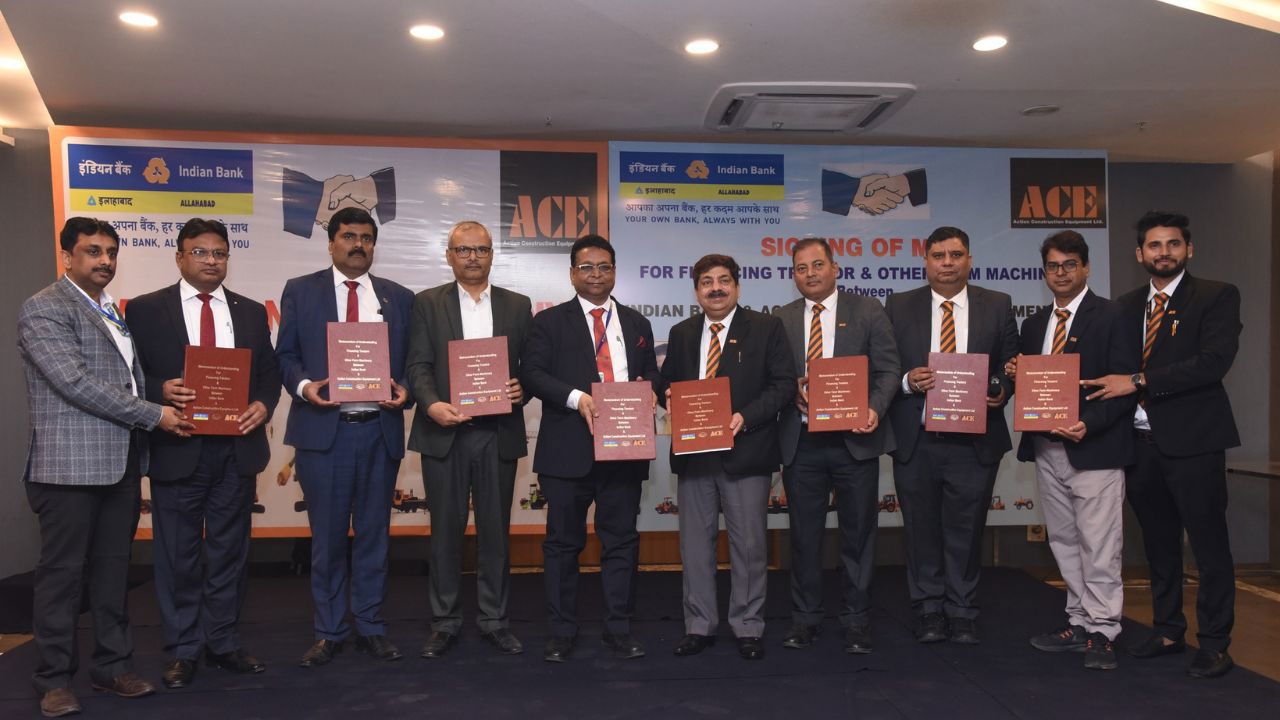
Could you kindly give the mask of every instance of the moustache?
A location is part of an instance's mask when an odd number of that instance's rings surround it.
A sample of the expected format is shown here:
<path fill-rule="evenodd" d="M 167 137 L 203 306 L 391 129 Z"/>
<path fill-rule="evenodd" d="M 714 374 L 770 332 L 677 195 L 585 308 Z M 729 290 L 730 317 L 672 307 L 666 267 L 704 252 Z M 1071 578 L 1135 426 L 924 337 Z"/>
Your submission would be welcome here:
<path fill-rule="evenodd" d="M 93 269 L 96 272 L 114 273 L 113 269 L 109 266 L 99 266 Z"/>
<path fill-rule="evenodd" d="M 727 292 L 723 291 L 712 291 L 707 294 L 707 298 L 712 299 L 727 298 Z"/>
<path fill-rule="evenodd" d="M 367 257 L 367 253 L 360 249 L 354 249 L 348 252 L 348 256 L 351 257 L 359 255 L 363 257 Z"/>

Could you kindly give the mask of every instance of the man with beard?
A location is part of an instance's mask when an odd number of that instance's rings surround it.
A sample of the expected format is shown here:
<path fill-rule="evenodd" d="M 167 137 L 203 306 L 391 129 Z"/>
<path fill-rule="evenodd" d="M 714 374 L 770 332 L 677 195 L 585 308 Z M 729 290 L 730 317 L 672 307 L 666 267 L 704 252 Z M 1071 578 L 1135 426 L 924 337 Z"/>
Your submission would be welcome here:
<path fill-rule="evenodd" d="M 95 644 L 91 677 L 93 688 L 133 699 L 152 694 L 155 688 L 132 671 L 132 643 L 127 610 L 127 577 L 132 543 L 140 511 L 140 482 L 149 465 L 147 429 L 185 435 L 192 426 L 176 408 L 142 399 L 144 376 L 128 329 L 107 288 L 116 271 L 119 237 L 109 222 L 76 216 L 66 221 L 59 238 L 64 276 L 23 302 L 19 315 L 17 341 L 25 374 L 30 417 L 29 451 L 23 478 L 30 506 L 39 518 L 41 548 L 34 581 L 33 629 L 39 662 L 33 680 L 44 716 L 57 717 L 82 711 L 69 686 L 78 666 L 77 628 L 83 587 L 88 589 Z"/>
<path fill-rule="evenodd" d="M 1139 404 L 1135 414 L 1136 463 L 1126 468 L 1126 494 L 1141 526 L 1151 577 L 1154 633 L 1128 649 L 1138 659 L 1183 652 L 1187 625 L 1183 610 L 1182 536 L 1186 530 L 1200 575 L 1197 605 L 1199 650 L 1187 670 L 1195 678 L 1215 678 L 1228 672 L 1234 664 L 1227 651 L 1234 617 L 1234 571 L 1226 519 L 1225 450 L 1241 444 L 1223 381 L 1237 353 L 1241 329 L 1239 290 L 1233 285 L 1194 277 L 1184 268 L 1194 254 L 1188 218 L 1178 213 L 1150 211 L 1138 221 L 1136 259 L 1149 273 L 1151 282 L 1117 299 L 1133 341 L 1141 346 L 1141 371 L 1131 375 L 1115 374 L 1081 382 L 1097 389 L 1089 399 L 1108 399 L 1137 393 Z"/>
<path fill-rule="evenodd" d="M 575 298 L 535 315 L 521 365 L 522 380 L 531 395 L 542 400 L 542 416 L 533 466 L 548 502 L 547 533 L 543 546 L 545 590 L 551 631 L 544 649 L 544 660 L 563 663 L 572 651 L 578 627 L 576 613 L 579 576 L 578 558 L 585 546 L 587 509 L 595 502 L 594 525 L 601 544 L 601 574 L 605 611 L 603 642 L 619 659 L 633 659 L 645 656 L 643 645 L 631 635 L 639 541 L 636 523 L 643 481 L 648 477 L 649 461 L 594 461 L 594 421 L 598 414 L 594 398 L 590 394 L 592 382 L 648 381 L 655 389 L 659 381 L 651 325 L 639 312 L 619 303 L 611 296 L 616 276 L 616 255 L 611 243 L 597 235 L 583 236 L 570 250 L 569 278 L 576 292 Z"/>
<path fill-rule="evenodd" d="M 524 647 L 510 630 L 507 612 L 509 588 L 508 534 L 517 460 L 527 454 L 522 389 L 517 378 L 521 351 L 531 323 L 531 303 L 528 297 L 490 284 L 489 275 L 493 260 L 493 244 L 489 231 L 477 221 L 458 222 L 448 234 L 446 257 L 456 280 L 419 293 L 415 299 L 407 362 L 408 382 L 418 407 L 408 445 L 421 454 L 423 483 L 430 519 L 430 567 L 428 591 L 432 614 L 432 633 L 421 652 L 422 657 L 441 658 L 456 642 L 462 623 L 460 594 L 463 541 L 468 522 L 469 500 L 473 500 L 477 542 L 476 582 L 479 611 L 478 624 L 483 638 L 503 654 L 520 654 Z M 450 402 L 449 341 L 505 336 L 508 356 L 507 396 L 514 405 L 508 414 L 470 417 Z"/>
<path fill-rule="evenodd" d="M 380 612 L 386 589 L 389 522 L 396 477 L 404 452 L 404 407 L 409 400 L 404 371 L 413 293 L 399 284 L 370 274 L 378 230 L 371 216 L 362 208 L 346 208 L 335 213 L 327 228 L 332 267 L 289 280 L 282 293 L 277 352 L 283 384 L 293 397 L 284 442 L 296 448 L 296 470 L 305 495 L 312 538 L 311 574 L 316 642 L 300 660 L 304 668 L 330 663 L 351 630 L 346 618 L 349 586 L 357 636 L 356 648 L 386 662 L 403 657 L 386 636 L 386 623 Z M 384 401 L 339 403 L 328 399 L 327 322 L 386 322 L 388 331 L 392 398 Z M 354 530 L 354 541 L 348 541 L 349 530 Z"/>

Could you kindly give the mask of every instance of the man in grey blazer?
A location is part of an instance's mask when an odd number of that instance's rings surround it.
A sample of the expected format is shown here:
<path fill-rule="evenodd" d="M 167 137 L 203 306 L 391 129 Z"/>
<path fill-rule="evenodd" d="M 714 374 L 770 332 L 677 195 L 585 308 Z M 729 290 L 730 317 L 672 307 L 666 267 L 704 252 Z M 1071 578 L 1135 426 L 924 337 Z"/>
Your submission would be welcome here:
<path fill-rule="evenodd" d="M 916 618 L 915 639 L 925 643 L 945 640 L 974 645 L 980 640 L 976 622 L 979 612 L 976 589 L 980 573 L 982 537 L 999 462 L 1012 447 L 1002 408 L 1012 393 L 1012 385 L 1002 368 L 1018 352 L 1018 334 L 1009 295 L 968 284 L 971 262 L 968 236 L 961 228 L 937 227 L 926 240 L 924 263 L 928 286 L 889 296 L 886 305 L 905 373 L 889 414 L 895 440 L 894 479 L 903 514 L 908 560 L 908 588 Z M 988 355 L 987 425 L 985 434 L 930 432 L 923 430 L 925 395 L 935 382 L 934 371 L 928 367 L 929 352 L 962 352 Z"/>
<path fill-rule="evenodd" d="M 504 654 L 520 654 L 524 647 L 510 630 L 507 609 L 509 589 L 508 533 L 517 460 L 527 454 L 522 389 L 517 379 L 522 348 L 531 326 L 531 303 L 529 297 L 489 284 L 494 247 L 489 231 L 477 221 L 458 222 L 448 234 L 446 257 L 456 280 L 417 294 L 409 329 L 407 372 L 409 389 L 418 404 L 408 446 L 421 453 L 424 488 L 431 524 L 429 594 L 433 617 L 431 634 L 421 652 L 422 657 L 439 658 L 455 644 L 462 624 L 460 596 L 462 545 L 468 521 L 469 499 L 474 503 L 478 550 L 477 573 L 479 615 L 478 624 L 483 638 Z M 503 337 L 507 339 L 509 369 L 507 393 L 514 406 L 509 414 L 471 417 L 451 403 L 448 345 L 451 340 Z"/>
<path fill-rule="evenodd" d="M 790 515 L 792 626 L 782 643 L 787 648 L 805 648 L 822 629 L 822 545 L 829 500 L 833 493 L 840 530 L 840 564 L 843 581 L 843 602 L 839 617 L 844 630 L 844 650 L 850 653 L 870 653 L 872 645 L 868 631 L 870 602 L 869 593 L 874 565 L 874 540 L 878 516 L 879 456 L 895 447 L 891 427 L 880 422 L 896 393 L 900 370 L 897 347 L 887 314 L 876 299 L 837 290 L 839 269 L 825 238 L 805 238 L 796 244 L 792 256 L 794 282 L 803 297 L 773 312 L 783 323 L 800 374 L 795 402 L 781 411 L 779 433 L 783 464 L 783 480 Z M 807 421 L 808 364 L 812 359 L 861 355 L 868 356 L 869 421 L 852 432 L 809 432 Z"/>
<path fill-rule="evenodd" d="M 185 436 L 191 426 L 175 408 L 142 400 L 143 374 L 121 313 L 105 289 L 115 275 L 119 238 L 112 225 L 95 219 L 73 216 L 60 231 L 61 260 L 66 275 L 24 301 L 19 315 L 17 341 L 26 377 L 30 423 L 29 451 L 23 477 L 31 509 L 40 517 L 41 553 L 35 576 L 33 625 L 39 660 L 32 684 L 42 696 L 41 709 L 44 716 L 55 717 L 80 712 L 80 704 L 68 687 L 78 667 L 76 632 L 83 583 L 87 580 L 94 623 L 95 646 L 91 676 L 94 688 L 130 698 L 153 694 L 154 687 L 131 670 L 132 645 L 126 602 L 130 550 L 140 511 L 140 478 L 148 470 L 147 430 L 158 429 Z"/>

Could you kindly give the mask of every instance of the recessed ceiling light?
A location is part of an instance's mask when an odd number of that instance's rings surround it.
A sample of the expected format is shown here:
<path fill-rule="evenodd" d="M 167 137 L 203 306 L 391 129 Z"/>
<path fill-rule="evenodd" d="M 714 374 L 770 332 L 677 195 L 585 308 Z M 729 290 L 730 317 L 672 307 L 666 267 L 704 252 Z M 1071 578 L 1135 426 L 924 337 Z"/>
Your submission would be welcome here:
<path fill-rule="evenodd" d="M 413 37 L 424 40 L 438 40 L 443 38 L 445 34 L 444 30 L 440 27 L 435 25 L 416 25 L 411 28 L 409 32 Z"/>
<path fill-rule="evenodd" d="M 0 70 L 20 70 L 25 68 L 25 63 L 20 58 L 6 57 L 0 57 Z"/>
<path fill-rule="evenodd" d="M 1061 109 L 1059 105 L 1045 104 L 1043 105 L 1036 105 L 1028 107 L 1020 111 L 1023 116 L 1036 116 L 1047 115 L 1056 113 Z"/>
<path fill-rule="evenodd" d="M 159 24 L 156 16 L 140 12 L 130 11 L 119 14 L 119 19 L 124 23 L 135 26 L 148 28 L 155 27 Z"/>
<path fill-rule="evenodd" d="M 1006 46 L 1008 41 L 1006 37 L 998 35 L 989 35 L 978 39 L 972 46 L 976 51 L 987 52 L 997 50 Z"/>
<path fill-rule="evenodd" d="M 714 53 L 718 50 L 719 44 L 714 40 L 707 38 L 693 40 L 686 44 L 685 49 L 688 53 L 697 55 Z"/>

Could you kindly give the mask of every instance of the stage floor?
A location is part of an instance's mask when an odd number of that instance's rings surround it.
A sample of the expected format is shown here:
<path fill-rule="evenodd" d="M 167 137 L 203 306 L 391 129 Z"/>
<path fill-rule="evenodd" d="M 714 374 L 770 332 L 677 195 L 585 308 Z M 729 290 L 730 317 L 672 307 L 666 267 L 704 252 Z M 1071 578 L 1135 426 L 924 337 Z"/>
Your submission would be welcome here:
<path fill-rule="evenodd" d="M 682 634 L 680 574 L 648 571 L 640 576 L 634 635 L 647 646 L 647 658 L 618 661 L 599 645 L 601 606 L 598 574 L 584 574 L 579 605 L 584 623 L 571 661 L 557 665 L 541 660 L 545 614 L 540 573 L 512 576 L 512 629 L 526 645 L 525 655 L 497 656 L 469 623 L 458 644 L 444 659 L 424 660 L 416 656 L 429 631 L 425 576 L 393 576 L 386 608 L 391 638 L 408 657 L 396 663 L 377 662 L 349 648 L 324 668 L 301 669 L 296 662 L 312 641 L 307 577 L 252 577 L 240 632 L 246 649 L 268 665 L 266 673 L 245 677 L 202 666 L 192 687 L 135 701 L 93 694 L 88 685 L 89 632 L 82 630 L 81 670 L 74 684 L 87 716 L 97 718 L 350 718 L 353 714 L 383 717 L 568 718 L 921 718 L 1253 718 L 1274 717 L 1280 705 L 1280 684 L 1239 667 L 1218 681 L 1193 680 L 1184 673 L 1193 653 L 1142 661 L 1121 654 L 1118 671 L 1084 671 L 1080 654 L 1049 655 L 1032 650 L 1026 638 L 1060 624 L 1064 593 L 1012 568 L 983 570 L 982 645 L 918 644 L 912 639 L 903 568 L 890 568 L 877 572 L 871 633 L 876 651 L 855 657 L 842 652 L 838 622 L 832 614 L 815 646 L 801 651 L 779 645 L 789 623 L 787 573 L 770 572 L 765 659 L 753 663 L 739 658 L 727 625 L 722 625 L 719 644 L 699 656 L 677 659 L 670 650 Z M 28 643 L 0 657 L 0 718 L 38 717 L 37 698 L 28 681 L 35 662 L 35 647 Z M 153 588 L 149 582 L 131 591 L 137 670 L 157 684 L 165 661 Z M 1148 629 L 1127 620 L 1120 644 L 1143 636 Z M 836 607 L 837 577 L 827 573 L 828 608 Z M 464 607 L 473 618 L 475 584 L 469 575 Z M 727 601 L 727 572 L 721 571 L 721 613 Z"/>

